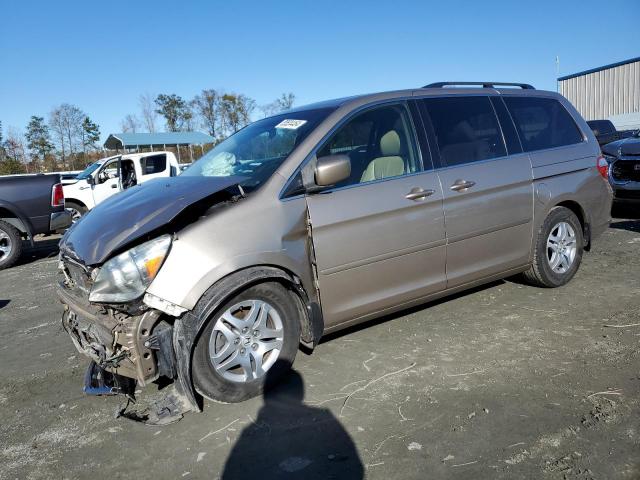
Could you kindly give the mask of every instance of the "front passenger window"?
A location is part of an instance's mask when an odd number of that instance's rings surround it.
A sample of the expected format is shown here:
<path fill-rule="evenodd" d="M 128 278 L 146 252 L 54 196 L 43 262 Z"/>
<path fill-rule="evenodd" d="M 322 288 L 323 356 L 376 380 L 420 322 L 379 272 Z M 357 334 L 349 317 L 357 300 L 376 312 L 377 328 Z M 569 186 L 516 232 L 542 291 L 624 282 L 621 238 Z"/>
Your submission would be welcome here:
<path fill-rule="evenodd" d="M 317 157 L 336 154 L 347 154 L 351 161 L 351 176 L 335 186 L 339 187 L 351 185 L 400 176 L 418 171 L 419 167 L 418 152 L 407 109 L 402 103 L 373 108 L 357 115 L 337 130 L 317 153 Z"/>

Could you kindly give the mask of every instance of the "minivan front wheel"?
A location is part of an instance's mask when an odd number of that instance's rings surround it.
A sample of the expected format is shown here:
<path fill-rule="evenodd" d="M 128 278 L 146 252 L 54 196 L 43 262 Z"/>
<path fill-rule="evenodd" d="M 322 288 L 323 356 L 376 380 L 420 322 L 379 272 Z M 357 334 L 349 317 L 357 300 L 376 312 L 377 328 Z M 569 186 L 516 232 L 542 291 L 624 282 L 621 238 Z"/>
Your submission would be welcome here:
<path fill-rule="evenodd" d="M 300 335 L 300 323 L 293 294 L 279 283 L 262 283 L 249 288 L 228 301 L 210 317 L 195 346 L 192 366 L 194 386 L 204 396 L 213 400 L 228 403 L 239 402 L 260 394 L 266 385 L 270 386 L 290 368 L 297 352 Z"/>
<path fill-rule="evenodd" d="M 531 268 L 523 275 L 528 282 L 537 286 L 554 288 L 568 283 L 578 270 L 583 252 L 583 242 L 582 227 L 576 215 L 570 210 L 564 207 L 555 207 L 549 214 L 541 227 L 535 240 L 534 260 Z"/>

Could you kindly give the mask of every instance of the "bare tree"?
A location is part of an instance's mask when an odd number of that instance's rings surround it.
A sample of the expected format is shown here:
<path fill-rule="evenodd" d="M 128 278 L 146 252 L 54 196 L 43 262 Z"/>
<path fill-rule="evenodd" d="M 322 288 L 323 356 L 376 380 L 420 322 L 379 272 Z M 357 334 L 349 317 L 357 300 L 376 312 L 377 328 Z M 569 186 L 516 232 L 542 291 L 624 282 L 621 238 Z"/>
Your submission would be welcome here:
<path fill-rule="evenodd" d="M 269 104 L 263 105 L 259 107 L 265 117 L 271 116 L 281 112 L 287 110 L 291 109 L 295 101 L 295 95 L 290 92 L 288 93 L 284 93 L 277 99 Z"/>
<path fill-rule="evenodd" d="M 7 132 L 6 139 L 4 142 L 5 151 L 7 158 L 11 160 L 13 165 L 12 169 L 16 171 L 10 173 L 21 173 L 26 170 L 28 174 L 27 161 L 25 145 L 23 135 L 19 131 L 14 128 L 9 128 Z"/>
<path fill-rule="evenodd" d="M 149 133 L 156 133 L 156 125 L 157 115 L 155 103 L 154 98 L 150 93 L 146 93 L 141 95 L 140 95 L 138 103 L 141 111 L 142 121 L 143 125 Z"/>
<path fill-rule="evenodd" d="M 74 105 L 64 103 L 54 109 L 50 115 L 50 125 L 59 143 L 62 153 L 63 165 L 65 160 L 65 142 L 69 153 L 68 157 L 71 170 L 75 169 L 75 159 L 74 157 L 76 149 L 79 145 L 82 129 L 82 124 L 86 115 L 81 109 Z"/>
<path fill-rule="evenodd" d="M 195 110 L 201 120 L 202 125 L 211 136 L 216 138 L 222 133 L 218 131 L 220 125 L 220 117 L 221 113 L 220 109 L 221 101 L 221 94 L 214 89 L 205 89 L 193 99 L 192 103 Z"/>
<path fill-rule="evenodd" d="M 135 133 L 140 127 L 140 123 L 138 119 L 135 115 L 128 114 L 121 122 L 121 128 L 123 132 L 128 132 Z"/>
<path fill-rule="evenodd" d="M 61 111 L 59 107 L 51 111 L 49 118 L 49 125 L 53 133 L 58 146 L 60 151 L 61 158 L 63 169 L 67 169 L 66 156 L 65 154 L 66 150 L 66 146 L 64 124 Z"/>

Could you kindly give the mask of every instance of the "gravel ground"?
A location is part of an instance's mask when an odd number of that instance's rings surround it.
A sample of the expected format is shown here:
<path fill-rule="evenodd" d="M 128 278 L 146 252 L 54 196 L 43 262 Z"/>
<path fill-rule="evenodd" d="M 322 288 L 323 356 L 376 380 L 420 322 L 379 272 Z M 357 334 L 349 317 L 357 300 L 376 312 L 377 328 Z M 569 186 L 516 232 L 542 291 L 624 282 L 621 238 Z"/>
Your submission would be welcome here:
<path fill-rule="evenodd" d="M 629 209 L 621 212 L 584 260 L 578 275 L 568 286 L 553 290 L 532 288 L 513 281 L 498 282 L 326 338 L 311 356 L 299 353 L 294 372 L 273 395 L 233 405 L 206 403 L 202 414 L 189 414 L 181 421 L 163 428 L 149 427 L 114 417 L 121 400 L 110 397 L 85 397 L 80 388 L 87 361 L 78 354 L 58 322 L 62 310 L 53 292 L 56 278 L 55 239 L 42 239 L 19 266 L 0 273 L 0 478 L 219 478 L 225 470 L 225 478 L 359 478 L 545 478 L 590 479 L 640 478 L 640 377 L 638 348 L 640 333 L 640 215 Z"/>

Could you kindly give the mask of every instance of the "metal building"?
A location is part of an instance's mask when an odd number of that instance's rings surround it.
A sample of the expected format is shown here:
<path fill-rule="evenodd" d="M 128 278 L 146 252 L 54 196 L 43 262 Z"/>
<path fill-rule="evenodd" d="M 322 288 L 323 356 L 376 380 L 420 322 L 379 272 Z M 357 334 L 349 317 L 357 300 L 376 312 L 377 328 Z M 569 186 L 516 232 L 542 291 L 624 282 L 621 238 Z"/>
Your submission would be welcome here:
<path fill-rule="evenodd" d="M 204 154 L 204 145 L 210 145 L 215 143 L 215 139 L 209 135 L 201 132 L 171 132 L 149 133 L 129 133 L 120 133 L 110 134 L 104 144 L 105 150 L 129 152 L 134 151 L 139 152 L 145 149 L 152 151 L 157 150 L 175 149 L 179 162 L 181 162 L 181 147 L 188 148 L 190 161 L 193 161 L 193 146 L 199 146 L 201 155 Z"/>
<path fill-rule="evenodd" d="M 567 98 L 577 109 L 586 120 L 607 119 L 611 116 L 616 115 L 640 112 L 640 57 L 635 58 L 569 75 L 558 78 L 559 92 Z"/>

